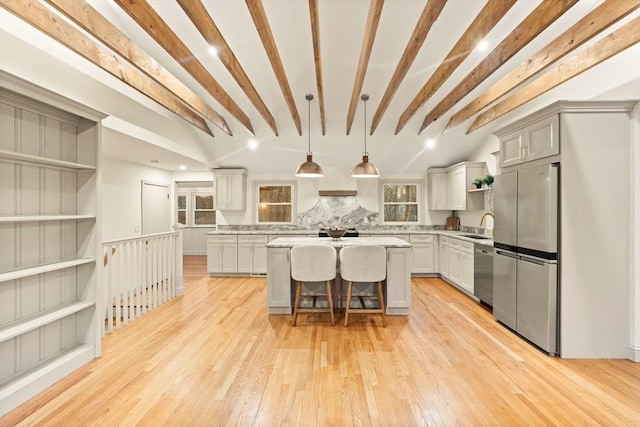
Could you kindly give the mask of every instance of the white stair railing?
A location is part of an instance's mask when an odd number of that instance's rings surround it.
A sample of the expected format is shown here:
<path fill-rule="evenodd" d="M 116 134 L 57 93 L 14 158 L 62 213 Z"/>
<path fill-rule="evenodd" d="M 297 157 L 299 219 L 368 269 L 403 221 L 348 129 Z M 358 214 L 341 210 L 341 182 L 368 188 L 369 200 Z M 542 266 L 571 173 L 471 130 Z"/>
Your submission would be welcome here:
<path fill-rule="evenodd" d="M 105 323 L 103 335 L 121 327 L 177 296 L 182 295 L 182 227 L 174 227 L 178 231 L 141 236 L 134 238 L 110 241 L 102 243 L 104 260 L 103 277 L 104 291 Z"/>

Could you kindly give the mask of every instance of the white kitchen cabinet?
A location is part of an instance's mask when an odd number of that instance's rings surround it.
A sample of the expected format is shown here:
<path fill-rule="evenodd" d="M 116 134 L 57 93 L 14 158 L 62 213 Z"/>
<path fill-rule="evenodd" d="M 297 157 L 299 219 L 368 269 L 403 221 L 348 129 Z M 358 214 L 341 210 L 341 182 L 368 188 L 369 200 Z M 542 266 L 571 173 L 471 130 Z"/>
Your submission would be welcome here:
<path fill-rule="evenodd" d="M 412 273 L 435 273 L 436 269 L 434 265 L 435 260 L 434 241 L 434 235 L 411 235 L 409 240 L 412 245 Z"/>
<path fill-rule="evenodd" d="M 73 111 L 87 111 L 87 119 L 0 88 L 0 393 L 0 417 L 101 354 L 102 305 L 99 299 L 101 259 L 98 177 L 102 115 L 73 104 Z M 39 90 L 35 92 L 64 105 L 69 102 Z"/>
<path fill-rule="evenodd" d="M 448 176 L 445 168 L 431 168 L 427 171 L 428 185 L 428 210 L 449 210 L 449 176 Z"/>
<path fill-rule="evenodd" d="M 450 210 L 480 210 L 484 209 L 484 197 L 483 193 L 469 193 L 468 190 L 474 188 L 472 182 L 478 178 L 484 178 L 486 175 L 486 166 L 484 162 L 464 162 L 447 168 L 450 186 L 449 192 Z"/>
<path fill-rule="evenodd" d="M 472 183 L 476 178 L 484 178 L 486 175 L 486 164 L 483 162 L 462 162 L 446 168 L 430 168 L 427 172 L 429 193 L 428 198 L 429 202 L 428 206 L 430 210 L 484 210 L 484 193 L 478 192 L 468 192 L 473 188 Z"/>
<path fill-rule="evenodd" d="M 439 266 L 439 272 L 442 277 L 447 278 L 449 277 L 449 253 L 448 238 L 444 236 L 440 236 L 439 249 L 438 248 Z"/>
<path fill-rule="evenodd" d="M 238 244 L 237 235 L 209 235 L 207 246 L 207 269 L 209 274 L 222 273 L 238 273 Z"/>
<path fill-rule="evenodd" d="M 558 114 L 553 114 L 516 129 L 510 128 L 507 132 L 497 134 L 500 141 L 500 167 L 507 167 L 534 160 L 559 154 L 560 152 L 559 123 L 560 119 Z"/>
<path fill-rule="evenodd" d="M 238 235 L 238 273 L 262 274 L 266 274 L 266 249 L 265 245 L 268 241 L 268 235 Z"/>
<path fill-rule="evenodd" d="M 441 240 L 439 249 L 440 267 L 439 271 L 441 276 L 451 283 L 471 294 L 474 294 L 474 244 L 454 237 L 450 237 L 440 236 Z"/>
<path fill-rule="evenodd" d="M 246 202 L 246 179 L 247 173 L 246 169 L 213 169 L 215 188 L 215 195 L 214 202 L 216 210 L 239 211 L 245 210 Z"/>

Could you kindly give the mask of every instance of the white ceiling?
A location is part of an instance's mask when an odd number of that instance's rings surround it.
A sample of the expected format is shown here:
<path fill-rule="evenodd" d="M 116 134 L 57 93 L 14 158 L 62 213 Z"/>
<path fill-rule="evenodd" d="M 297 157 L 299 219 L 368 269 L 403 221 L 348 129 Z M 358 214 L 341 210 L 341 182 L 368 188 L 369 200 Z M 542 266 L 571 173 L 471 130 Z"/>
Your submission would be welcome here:
<path fill-rule="evenodd" d="M 105 124 L 104 150 L 107 155 L 149 165 L 152 159 L 163 160 L 159 167 L 176 170 L 181 163 L 192 169 L 227 166 L 244 166 L 253 174 L 291 175 L 304 159 L 309 135 L 314 158 L 328 173 L 348 175 L 352 167 L 360 161 L 364 139 L 363 109 L 360 101 L 350 136 L 346 136 L 346 117 L 362 42 L 369 4 L 367 0 L 319 0 L 320 30 L 327 132 L 321 135 L 310 27 L 308 2 L 303 0 L 263 0 L 264 5 L 302 122 L 303 137 L 298 134 L 245 2 L 238 0 L 204 0 L 204 4 L 273 116 L 279 131 L 277 138 L 218 58 L 209 55 L 207 44 L 177 3 L 173 1 L 149 1 L 154 8 L 249 117 L 255 131 L 255 138 L 123 11 L 113 1 L 93 0 L 89 3 L 207 102 L 225 118 L 234 135 L 230 137 L 211 124 L 215 137 L 210 137 L 22 22 L 5 11 L 0 11 L 0 49 L 0 67 L 91 106 L 110 115 Z M 491 131 L 558 99 L 640 99 L 640 49 L 637 45 L 527 104 L 484 128 L 465 136 L 470 120 L 441 136 L 442 129 L 452 115 L 512 69 L 530 57 L 599 4 L 601 0 L 581 0 L 434 124 L 418 135 L 418 130 L 425 115 L 541 2 L 534 0 L 519 0 L 488 35 L 489 51 L 472 53 L 398 135 L 393 135 L 398 118 L 469 25 L 486 2 L 478 0 L 449 0 L 392 101 L 374 135 L 366 137 L 370 159 L 386 175 L 423 173 L 428 167 L 446 165 L 466 159 L 478 145 L 489 138 Z M 425 0 L 387 0 L 384 5 L 362 92 L 371 95 L 367 106 L 368 126 L 425 4 Z M 311 132 L 308 136 L 306 92 L 317 96 L 311 104 Z M 595 40 L 639 15 L 637 10 Z M 438 143 L 433 150 L 424 148 L 427 138 L 434 138 Z M 256 151 L 248 148 L 249 139 L 259 142 Z"/>

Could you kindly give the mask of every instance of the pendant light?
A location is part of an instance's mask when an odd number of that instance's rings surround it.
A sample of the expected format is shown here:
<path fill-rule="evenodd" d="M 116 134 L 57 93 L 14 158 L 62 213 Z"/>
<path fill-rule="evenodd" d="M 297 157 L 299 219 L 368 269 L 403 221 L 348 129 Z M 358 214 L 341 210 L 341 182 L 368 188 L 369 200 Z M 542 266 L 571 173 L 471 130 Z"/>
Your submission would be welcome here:
<path fill-rule="evenodd" d="M 366 113 L 366 103 L 369 98 L 369 94 L 361 94 L 361 100 L 364 101 L 364 150 L 362 160 L 362 162 L 358 164 L 354 167 L 352 171 L 351 176 L 355 178 L 376 178 L 380 176 L 379 171 L 375 165 L 369 162 L 368 158 L 368 154 L 366 144 L 366 136 L 367 132 L 366 121 L 367 116 Z"/>
<path fill-rule="evenodd" d="M 324 174 L 322 168 L 318 164 L 314 162 L 312 158 L 312 154 L 310 146 L 310 101 L 314 98 L 312 94 L 307 94 L 305 98 L 308 102 L 308 150 L 306 154 L 306 161 L 299 166 L 296 172 L 296 177 L 302 177 L 309 178 L 322 177 Z"/>

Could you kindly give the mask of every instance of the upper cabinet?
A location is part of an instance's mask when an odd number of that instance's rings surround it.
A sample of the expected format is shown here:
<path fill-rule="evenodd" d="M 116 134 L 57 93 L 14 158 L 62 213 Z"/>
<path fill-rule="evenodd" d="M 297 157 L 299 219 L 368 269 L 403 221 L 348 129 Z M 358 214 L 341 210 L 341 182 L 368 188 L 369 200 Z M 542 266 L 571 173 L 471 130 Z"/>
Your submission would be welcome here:
<path fill-rule="evenodd" d="M 484 209 L 484 195 L 481 193 L 475 193 L 467 191 L 473 188 L 472 183 L 476 178 L 483 178 L 486 174 L 486 166 L 484 162 L 464 162 L 445 168 L 432 168 L 427 171 L 428 183 L 428 206 L 430 210 L 480 210 Z"/>
<path fill-rule="evenodd" d="M 246 206 L 246 181 L 247 173 L 246 169 L 213 169 L 214 180 L 215 184 L 215 195 L 214 202 L 216 210 L 239 211 L 245 210 Z"/>
<path fill-rule="evenodd" d="M 559 142 L 559 114 L 555 114 L 546 117 L 522 127 L 515 129 L 510 129 L 503 133 L 497 133 L 500 143 L 501 167 L 507 167 L 534 160 L 559 154 L 560 153 Z"/>

